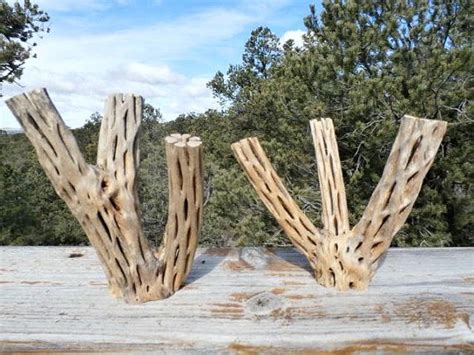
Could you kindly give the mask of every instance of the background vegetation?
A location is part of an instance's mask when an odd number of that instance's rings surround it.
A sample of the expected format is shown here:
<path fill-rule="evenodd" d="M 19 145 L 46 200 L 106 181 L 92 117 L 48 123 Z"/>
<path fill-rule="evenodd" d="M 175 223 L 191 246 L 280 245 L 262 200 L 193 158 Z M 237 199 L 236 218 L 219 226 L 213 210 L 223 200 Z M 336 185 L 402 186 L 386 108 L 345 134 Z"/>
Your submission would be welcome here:
<path fill-rule="evenodd" d="M 472 24 L 473 1 L 424 1 L 402 0 L 394 2 L 327 1 L 320 16 L 312 6 L 304 21 L 307 31 L 302 49 L 289 41 L 282 46 L 270 29 L 261 27 L 254 30 L 245 46 L 241 62 L 229 67 L 226 73 L 218 72 L 208 85 L 222 104 L 222 110 L 181 116 L 171 122 L 162 122 L 159 111 L 147 104 L 141 138 L 140 194 L 144 227 L 148 237 L 158 244 L 163 233 L 167 210 L 167 181 L 163 137 L 172 132 L 192 133 L 201 137 L 205 144 L 205 212 L 201 244 L 220 246 L 239 245 L 288 245 L 288 240 L 257 197 L 231 153 L 230 144 L 244 137 L 255 136 L 259 138 L 278 172 L 302 208 L 316 224 L 320 223 L 320 199 L 315 162 L 308 121 L 320 117 L 331 117 L 335 123 L 347 192 L 352 225 L 358 220 L 381 174 L 401 118 L 405 114 L 449 121 L 448 131 L 407 224 L 396 237 L 393 244 L 399 246 L 474 246 L 473 231 L 474 201 L 472 189 L 474 178 L 474 127 L 472 103 L 473 85 Z M 55 193 L 39 165 L 32 148 L 24 135 L 0 135 L 0 244 L 33 245 L 87 244 L 87 239 L 78 224 Z M 94 163 L 101 117 L 95 113 L 83 127 L 73 131 L 88 161 Z"/>

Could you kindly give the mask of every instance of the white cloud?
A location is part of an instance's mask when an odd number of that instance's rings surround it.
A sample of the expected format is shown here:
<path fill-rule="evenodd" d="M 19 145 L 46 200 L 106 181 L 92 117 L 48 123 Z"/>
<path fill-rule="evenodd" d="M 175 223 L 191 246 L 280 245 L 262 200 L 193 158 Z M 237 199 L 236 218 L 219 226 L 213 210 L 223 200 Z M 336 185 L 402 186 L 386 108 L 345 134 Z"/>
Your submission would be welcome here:
<path fill-rule="evenodd" d="M 298 47 L 302 48 L 304 43 L 303 40 L 303 35 L 307 33 L 306 32 L 301 30 L 293 30 L 285 32 L 281 37 L 280 40 L 281 45 L 285 44 L 289 39 L 293 40 L 296 47 Z"/>
<path fill-rule="evenodd" d="M 36 59 L 31 59 L 26 63 L 24 74 L 20 82 L 22 87 L 15 84 L 5 84 L 3 90 L 4 98 L 39 87 L 46 87 L 67 124 L 73 127 L 81 126 L 93 111 L 102 111 L 103 101 L 111 92 L 132 92 L 142 95 L 149 102 L 161 110 L 165 119 L 173 119 L 180 114 L 192 111 L 201 112 L 218 106 L 205 84 L 212 76 L 211 72 L 207 78 L 199 74 L 199 78 L 176 72 L 167 63 L 194 57 L 196 51 L 205 50 L 209 43 L 225 41 L 241 31 L 251 19 L 244 14 L 232 10 L 212 9 L 208 11 L 193 14 L 164 23 L 156 23 L 150 26 L 138 27 L 96 35 L 89 34 L 79 35 L 73 38 L 54 31 L 42 39 L 38 46 Z M 2 101 L 0 105 L 0 127 L 17 127 L 19 126 Z"/>
<path fill-rule="evenodd" d="M 224 53 L 235 46 L 232 40 L 250 25 L 258 23 L 269 13 L 261 12 L 256 14 L 246 8 L 209 8 L 200 12 L 194 12 L 166 21 L 156 22 L 150 25 L 130 27 L 121 30 L 97 32 L 96 26 L 93 34 L 85 32 L 87 21 L 72 35 L 74 29 L 63 27 L 67 32 L 53 26 L 52 32 L 39 41 L 36 51 L 38 57 L 28 60 L 19 86 L 15 84 L 5 84 L 3 88 L 4 99 L 38 87 L 46 87 L 66 123 L 72 127 L 81 126 L 94 110 L 102 112 L 104 99 L 113 92 L 131 92 L 142 95 L 145 100 L 161 110 L 165 120 L 170 120 L 182 113 L 201 112 L 218 106 L 206 84 L 219 68 L 196 69 L 211 57 L 215 56 L 220 52 Z M 101 9 L 111 3 L 124 1 L 88 0 L 81 1 L 63 0 L 42 0 L 37 2 L 47 7 L 65 11 L 79 5 L 93 9 Z M 0 127 L 18 127 L 19 125 L 0 99 Z M 177 69 L 184 60 L 187 73 Z"/>
<path fill-rule="evenodd" d="M 178 84 L 184 81 L 184 77 L 182 75 L 175 73 L 166 65 L 154 66 L 148 65 L 141 63 L 132 62 L 125 65 L 125 66 L 123 71 L 116 71 L 112 74 L 117 77 L 122 77 L 130 81 L 135 82 L 139 82 L 151 84 Z"/>

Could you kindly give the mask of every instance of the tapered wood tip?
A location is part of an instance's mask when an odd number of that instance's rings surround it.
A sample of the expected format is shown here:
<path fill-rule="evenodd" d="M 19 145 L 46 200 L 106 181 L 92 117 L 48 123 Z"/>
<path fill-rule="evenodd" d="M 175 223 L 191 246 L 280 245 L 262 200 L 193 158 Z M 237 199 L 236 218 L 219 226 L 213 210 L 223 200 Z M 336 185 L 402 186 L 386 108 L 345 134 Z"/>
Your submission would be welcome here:
<path fill-rule="evenodd" d="M 200 137 L 192 136 L 190 134 L 186 134 L 174 133 L 172 134 L 171 134 L 165 138 L 166 143 L 171 144 L 172 144 L 177 147 L 189 147 L 193 148 L 202 145 L 202 142 Z"/>
<path fill-rule="evenodd" d="M 200 141 L 188 141 L 187 144 L 187 146 L 193 148 L 198 147 L 202 145 L 202 142 Z"/>
<path fill-rule="evenodd" d="M 439 124 L 443 126 L 447 126 L 447 122 L 442 120 L 438 120 L 425 118 L 422 118 L 410 115 L 405 114 L 402 118 L 402 120 L 412 120 L 419 121 L 423 123 L 434 123 Z"/>
<path fill-rule="evenodd" d="M 112 97 L 113 97 L 122 99 L 122 101 L 126 99 L 127 98 L 133 98 L 137 99 L 137 98 L 141 99 L 142 97 L 142 96 L 132 93 L 113 93 L 108 96 L 109 98 Z"/>
<path fill-rule="evenodd" d="M 169 144 L 174 144 L 178 142 L 180 140 L 177 138 L 172 136 L 168 136 L 165 138 L 165 142 Z"/>
<path fill-rule="evenodd" d="M 320 123 L 318 124 L 321 124 L 323 122 L 332 122 L 332 119 L 328 117 L 320 117 L 322 118 L 314 119 L 310 120 L 310 124 L 312 125 Z"/>
<path fill-rule="evenodd" d="M 26 97 L 33 95 L 39 95 L 43 94 L 49 97 L 49 95 L 46 88 L 37 88 L 27 92 L 13 96 L 5 100 L 6 103 L 12 102 L 16 99 L 23 99 Z"/>
<path fill-rule="evenodd" d="M 255 141 L 259 142 L 258 141 L 258 138 L 254 137 L 247 137 L 245 138 L 244 138 L 238 141 L 233 143 L 232 146 L 236 145 L 240 145 L 246 142 Z"/>

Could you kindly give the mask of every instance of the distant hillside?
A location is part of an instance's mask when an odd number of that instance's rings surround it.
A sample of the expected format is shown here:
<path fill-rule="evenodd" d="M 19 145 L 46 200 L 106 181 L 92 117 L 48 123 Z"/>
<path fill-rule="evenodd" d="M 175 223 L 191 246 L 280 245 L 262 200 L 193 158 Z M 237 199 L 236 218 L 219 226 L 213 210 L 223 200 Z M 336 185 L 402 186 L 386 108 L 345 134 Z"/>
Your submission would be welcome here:
<path fill-rule="evenodd" d="M 1 135 L 2 134 L 13 135 L 21 133 L 23 133 L 23 131 L 20 127 L 20 129 L 16 128 L 10 128 L 6 127 L 4 128 L 0 128 Z"/>

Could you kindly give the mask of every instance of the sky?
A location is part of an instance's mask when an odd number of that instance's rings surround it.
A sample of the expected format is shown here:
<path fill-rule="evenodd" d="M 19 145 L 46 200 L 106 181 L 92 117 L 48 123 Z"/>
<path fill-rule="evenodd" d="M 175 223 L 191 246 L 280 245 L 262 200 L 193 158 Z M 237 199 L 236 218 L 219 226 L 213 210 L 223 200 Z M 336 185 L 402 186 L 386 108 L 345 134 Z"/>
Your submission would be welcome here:
<path fill-rule="evenodd" d="M 240 63 L 244 45 L 252 30 L 259 26 L 267 26 L 284 41 L 291 38 L 298 44 L 304 31 L 303 19 L 309 12 L 311 0 L 94 0 L 34 0 L 38 5 L 50 15 L 50 33 L 37 40 L 38 45 L 35 50 L 37 57 L 29 59 L 24 66 L 24 74 L 17 84 L 3 84 L 0 105 L 0 128 L 19 129 L 19 125 L 2 100 L 42 86 L 46 88 L 67 125 L 73 128 L 81 127 L 94 112 L 102 112 L 105 98 L 112 93 L 135 93 L 143 96 L 147 102 L 160 109 L 164 120 L 173 120 L 180 114 L 192 112 L 200 113 L 219 106 L 206 84 L 218 70 L 225 72 L 230 64 Z"/>

